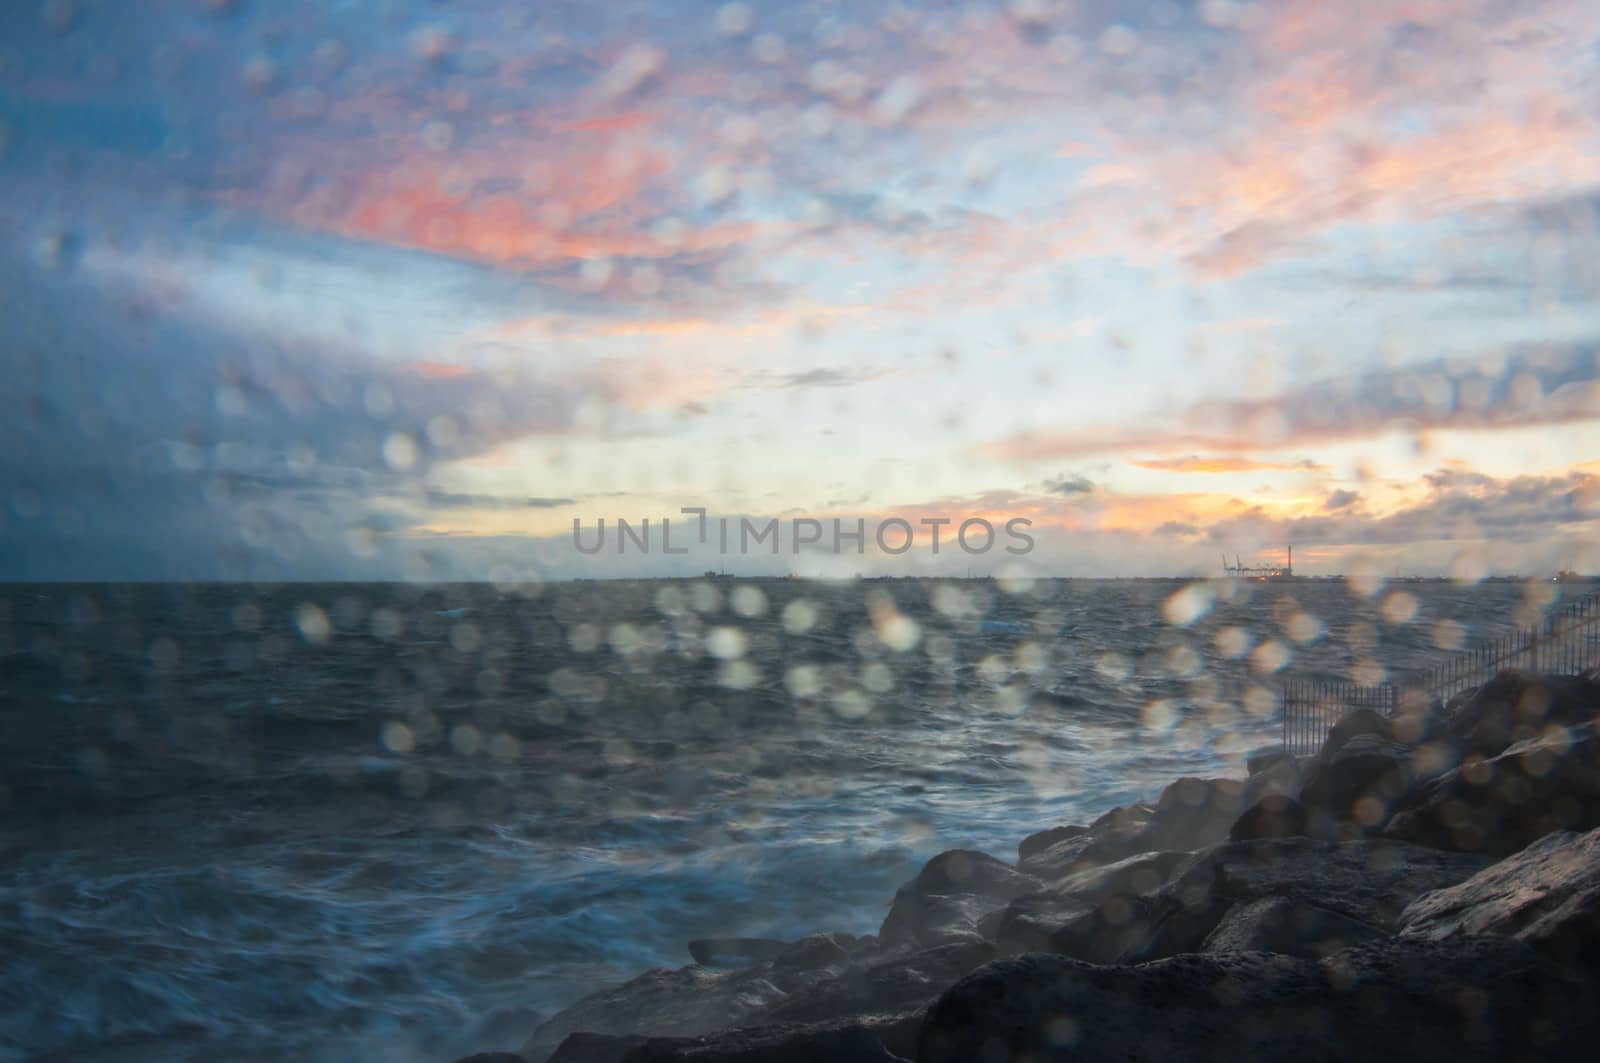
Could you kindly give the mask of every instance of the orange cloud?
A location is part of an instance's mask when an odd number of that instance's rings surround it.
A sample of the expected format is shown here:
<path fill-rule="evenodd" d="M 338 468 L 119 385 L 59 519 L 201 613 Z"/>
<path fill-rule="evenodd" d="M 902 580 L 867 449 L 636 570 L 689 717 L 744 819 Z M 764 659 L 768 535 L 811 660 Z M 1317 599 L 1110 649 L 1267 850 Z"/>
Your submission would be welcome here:
<path fill-rule="evenodd" d="M 421 376 L 432 379 L 449 379 L 466 376 L 471 370 L 465 365 L 429 361 L 412 362 L 411 368 Z"/>
<path fill-rule="evenodd" d="M 1150 470 L 1191 473 L 1229 473 L 1251 471 L 1326 471 L 1330 467 L 1307 460 L 1294 463 L 1286 463 L 1259 461 L 1237 456 L 1225 456 L 1209 457 L 1190 456 L 1170 459 L 1148 459 L 1131 462 L 1134 466 Z"/>

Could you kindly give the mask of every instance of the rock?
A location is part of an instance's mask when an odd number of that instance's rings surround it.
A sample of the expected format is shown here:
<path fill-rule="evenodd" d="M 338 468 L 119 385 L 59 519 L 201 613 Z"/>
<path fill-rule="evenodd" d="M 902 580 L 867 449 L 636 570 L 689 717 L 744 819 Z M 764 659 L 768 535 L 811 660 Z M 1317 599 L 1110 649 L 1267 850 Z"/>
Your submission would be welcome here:
<path fill-rule="evenodd" d="M 1370 926 L 1390 931 L 1407 905 L 1422 893 L 1461 882 L 1489 864 L 1486 859 L 1472 854 L 1448 853 L 1382 840 L 1335 843 L 1304 838 L 1228 843 L 1198 855 L 1172 880 L 1155 893 L 1144 897 L 1115 897 L 1086 914 L 1060 925 L 1049 937 L 1049 949 L 1095 963 L 1133 963 L 1199 950 L 1234 904 L 1277 896 L 1326 910 Z"/>
<path fill-rule="evenodd" d="M 1350 739 L 1363 735 L 1373 736 L 1391 743 L 1396 740 L 1392 721 L 1370 709 L 1359 709 L 1340 718 L 1331 729 L 1317 755 L 1318 759 L 1325 760 L 1342 749 Z"/>
<path fill-rule="evenodd" d="M 779 1023 L 811 1023 L 840 1020 L 852 1016 L 898 1013 L 926 1006 L 949 985 L 996 956 L 994 947 L 985 941 L 947 945 L 874 964 L 853 966 L 833 977 L 815 981 L 764 1012 L 761 1021 Z"/>
<path fill-rule="evenodd" d="M 1230 828 L 1229 839 L 1233 842 L 1295 836 L 1328 840 L 1337 840 L 1341 834 L 1333 818 L 1321 813 L 1313 813 L 1295 799 L 1281 795 L 1270 795 L 1250 807 Z"/>
<path fill-rule="evenodd" d="M 457 1062 L 460 1063 L 529 1063 L 524 1056 L 506 1052 L 488 1052 L 475 1054 Z M 597 1059 L 594 1063 L 606 1063 Z M 576 1059 L 571 1063 L 580 1063 Z"/>
<path fill-rule="evenodd" d="M 1438 848 L 1505 856 L 1515 853 L 1552 831 L 1600 827 L 1600 729 L 1592 724 L 1573 728 L 1553 728 L 1539 738 L 1517 743 L 1494 758 L 1468 761 L 1409 795 L 1384 829 L 1385 836 Z"/>
<path fill-rule="evenodd" d="M 1347 735 L 1336 745 L 1332 736 L 1306 777 L 1299 796 L 1299 803 L 1313 816 L 1320 814 L 1339 825 L 1345 837 L 1354 837 L 1381 828 L 1390 815 L 1391 807 L 1410 791 L 1414 779 L 1410 748 L 1369 730 Z M 1377 714 L 1364 710 L 1345 721 L 1365 715 L 1386 724 Z"/>
<path fill-rule="evenodd" d="M 1013 953 L 1047 948 L 1051 934 L 1064 923 L 1082 916 L 1113 898 L 1141 896 L 1158 890 L 1178 867 L 1195 858 L 1187 851 L 1140 854 L 1103 867 L 1088 869 L 1059 881 L 1051 889 L 1024 895 L 1012 901 L 1001 914 L 995 932 L 995 942 L 1002 953 Z"/>
<path fill-rule="evenodd" d="M 897 1053 L 892 1046 L 911 1052 L 923 1018 L 919 1011 L 903 1015 L 877 1016 L 869 1019 L 811 1025 L 780 1025 L 753 1027 L 695 1039 L 652 1039 L 622 1055 L 621 1063 L 848 1063 L 906 1063 L 908 1056 Z"/>
<path fill-rule="evenodd" d="M 1184 777 L 1177 780 L 1164 789 L 1157 803 L 1154 816 L 1141 841 L 1145 851 L 1168 850 L 1193 850 L 1207 847 L 1225 839 L 1231 826 L 1244 809 L 1245 783 L 1239 780 Z"/>
<path fill-rule="evenodd" d="M 1039 881 L 982 852 L 955 850 L 942 853 L 930 860 L 915 879 L 900 888 L 880 930 L 880 938 L 889 943 L 909 943 L 927 947 L 953 941 L 969 941 L 978 937 L 977 926 L 981 917 L 1015 897 L 1039 888 Z"/>
<path fill-rule="evenodd" d="M 1154 806 L 1135 805 L 1111 810 L 1097 819 L 1085 833 L 1060 840 L 1034 852 L 1020 864 L 1020 870 L 1041 880 L 1057 881 L 1081 870 L 1115 862 L 1148 850 L 1146 833 L 1155 815 Z"/>
<path fill-rule="evenodd" d="M 646 1043 L 648 1038 L 636 1035 L 621 1036 L 579 1032 L 569 1035 L 544 1063 L 620 1063 L 629 1051 Z"/>
<path fill-rule="evenodd" d="M 1257 951 L 1319 959 L 1345 948 L 1389 937 L 1387 932 L 1318 906 L 1275 896 L 1233 906 L 1205 941 L 1201 950 L 1208 953 Z"/>
<path fill-rule="evenodd" d="M 861 940 L 848 935 L 825 933 L 807 937 L 791 944 L 772 961 L 767 973 L 769 980 L 786 992 L 792 992 L 795 987 L 815 979 L 820 973 L 832 971 L 849 962 L 852 956 L 867 951 Z"/>
<path fill-rule="evenodd" d="M 1025 861 L 1035 854 L 1047 849 L 1055 843 L 1088 833 L 1089 827 L 1078 825 L 1061 825 L 1037 832 L 1023 839 L 1019 846 L 1019 861 Z"/>
<path fill-rule="evenodd" d="M 898 896 L 884 924 L 880 935 L 886 942 L 929 948 L 944 944 L 970 942 L 982 937 L 979 927 L 983 919 L 1005 902 L 969 894 L 934 894 L 921 896 Z"/>
<path fill-rule="evenodd" d="M 1538 675 L 1509 669 L 1498 674 L 1489 683 L 1453 700 L 1433 719 L 1431 731 L 1457 744 L 1461 757 L 1472 753 L 1484 757 L 1496 756 L 1516 742 L 1536 737 L 1550 725 L 1566 727 L 1586 725 L 1600 716 L 1600 682 L 1586 677 Z"/>
<path fill-rule="evenodd" d="M 1268 796 L 1278 795 L 1298 798 L 1303 782 L 1303 771 L 1300 759 L 1287 755 L 1251 774 L 1246 781 L 1243 804 L 1247 808 Z"/>
<path fill-rule="evenodd" d="M 715 938 L 691 940 L 688 945 L 689 952 L 696 963 L 706 966 L 739 967 L 769 961 L 786 950 L 790 943 L 781 940 L 762 938 Z"/>
<path fill-rule="evenodd" d="M 1246 764 L 1248 773 L 1253 776 L 1265 770 L 1281 763 L 1295 764 L 1296 757 L 1279 746 L 1273 745 L 1257 750 L 1246 757 Z"/>
<path fill-rule="evenodd" d="M 1341 1063 L 1352 1060 L 1409 1060 L 1443 1063 L 1590 1059 L 1597 1030 L 1595 987 L 1552 968 L 1528 947 L 1510 940 L 1479 939 L 1426 945 L 1391 940 L 1347 950 L 1320 961 L 1263 953 L 1187 955 L 1137 966 L 1100 967 L 1062 956 L 1030 955 L 995 961 L 950 988 L 931 1009 L 918 1039 L 918 1063 L 969 1063 L 976 1060 L 1174 1063 L 1295 1059 L 1296 1063 Z"/>
<path fill-rule="evenodd" d="M 1139 830 L 1148 825 L 1155 815 L 1155 806 L 1140 803 L 1129 806 L 1119 806 L 1108 811 L 1092 822 L 1089 829 L 1090 833 L 1099 835 L 1115 831 L 1124 831 Z"/>
<path fill-rule="evenodd" d="M 538 1028 L 521 1052 L 532 1059 L 545 1059 L 569 1034 L 580 1031 L 613 1035 L 696 1036 L 737 1025 L 783 999 L 786 994 L 766 979 L 760 967 L 718 973 L 695 965 L 675 970 L 651 970 L 621 985 L 593 993 L 553 1016 Z"/>
<path fill-rule="evenodd" d="M 1600 971 L 1600 829 L 1582 835 L 1572 832 L 1555 832 L 1456 886 L 1428 893 L 1414 900 L 1400 918 L 1399 933 L 1405 939 L 1439 941 L 1466 935 L 1501 935 L 1521 940 L 1568 963 Z"/>

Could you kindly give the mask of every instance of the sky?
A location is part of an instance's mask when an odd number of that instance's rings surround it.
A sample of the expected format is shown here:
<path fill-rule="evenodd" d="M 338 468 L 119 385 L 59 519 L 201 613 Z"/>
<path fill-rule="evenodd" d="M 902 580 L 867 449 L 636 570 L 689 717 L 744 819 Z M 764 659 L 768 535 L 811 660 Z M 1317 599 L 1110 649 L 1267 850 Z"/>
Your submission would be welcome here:
<path fill-rule="evenodd" d="M 1276 563 L 1293 543 L 1296 571 L 1535 576 L 1600 568 L 1600 12 L 1590 0 L 1014 0 L 1008 3 L 583 3 L 560 0 L 12 0 L 0 16 L 0 579 L 567 579 L 694 573 L 1124 575 L 1219 573 L 1224 558 Z M 739 530 L 777 519 L 778 539 L 741 545 Z M 833 521 L 865 538 L 833 542 Z M 1026 520 L 1027 550 L 1004 527 Z"/>

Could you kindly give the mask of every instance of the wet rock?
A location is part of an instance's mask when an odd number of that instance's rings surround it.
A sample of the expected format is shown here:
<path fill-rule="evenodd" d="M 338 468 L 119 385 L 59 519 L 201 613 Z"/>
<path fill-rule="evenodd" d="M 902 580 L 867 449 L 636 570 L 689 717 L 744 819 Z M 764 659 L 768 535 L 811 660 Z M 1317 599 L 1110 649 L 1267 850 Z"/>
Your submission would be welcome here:
<path fill-rule="evenodd" d="M 541 1024 L 522 1051 L 532 1059 L 544 1059 L 570 1034 L 581 1031 L 615 1035 L 695 1036 L 737 1025 L 783 999 L 785 994 L 764 977 L 761 967 L 719 973 L 693 965 L 675 970 L 661 969 L 649 971 L 625 983 L 589 995 Z"/>
<path fill-rule="evenodd" d="M 1080 836 L 1088 832 L 1089 828 L 1081 825 L 1062 825 L 1037 832 L 1023 839 L 1019 846 L 1019 861 L 1026 861 L 1032 856 L 1045 850 L 1056 843 Z"/>
<path fill-rule="evenodd" d="M 1049 1063 L 1090 1060 L 1163 1063 L 1292 1059 L 1304 1063 L 1402 1059 L 1444 1063 L 1515 1060 L 1587 1060 L 1597 1028 L 1595 986 L 1557 970 L 1521 943 L 1497 938 L 1419 945 L 1392 940 L 1349 949 L 1320 961 L 1258 952 L 1183 956 L 1137 966 L 1097 966 L 1061 956 L 1029 955 L 995 961 L 954 986 L 933 1006 L 918 1038 L 918 1063 L 962 1063 L 991 1059 Z"/>
<path fill-rule="evenodd" d="M 1293 798 L 1281 795 L 1270 795 L 1250 807 L 1230 828 L 1229 837 L 1231 841 L 1257 840 L 1296 836 L 1332 840 L 1336 840 L 1340 834 L 1337 825 L 1329 816 L 1311 812 Z"/>
<path fill-rule="evenodd" d="M 820 973 L 832 971 L 849 962 L 852 957 L 868 951 L 868 946 L 860 939 L 845 934 L 823 933 L 804 938 L 789 945 L 772 961 L 767 973 L 770 980 L 781 989 L 790 992 L 798 985 L 812 980 Z"/>
<path fill-rule="evenodd" d="M 1392 931 L 1405 907 L 1420 894 L 1464 881 L 1490 862 L 1477 855 L 1444 852 L 1382 840 L 1337 843 L 1301 838 L 1229 843 L 1197 855 L 1175 878 L 1153 894 L 1142 897 L 1116 897 L 1056 929 L 1049 938 L 1049 949 L 1095 963 L 1134 963 L 1198 950 L 1234 905 L 1277 896 L 1339 914 L 1366 925 Z"/>
<path fill-rule="evenodd" d="M 1319 959 L 1348 947 L 1386 938 L 1388 932 L 1315 905 L 1276 896 L 1236 905 L 1230 909 L 1204 942 L 1201 950 L 1208 953 L 1257 951 Z"/>
<path fill-rule="evenodd" d="M 1285 756 L 1252 773 L 1247 780 L 1243 801 L 1246 809 L 1268 796 L 1277 795 L 1297 797 L 1303 784 L 1304 768 L 1299 758 Z"/>
<path fill-rule="evenodd" d="M 1147 805 L 1135 805 L 1114 809 L 1098 818 L 1085 833 L 1060 840 L 1034 852 L 1019 865 L 1021 871 L 1045 881 L 1056 881 L 1082 870 L 1115 862 L 1148 850 L 1146 833 L 1155 815 L 1155 807 Z"/>
<path fill-rule="evenodd" d="M 1014 953 L 1048 948 L 1050 936 L 1062 925 L 1086 914 L 1115 897 L 1135 897 L 1150 894 L 1161 888 L 1176 869 L 1195 857 L 1186 852 L 1160 852 L 1140 854 L 1103 867 L 1087 869 L 1057 882 L 1051 889 L 1024 895 L 1012 901 L 1000 915 L 994 938 L 1001 953 Z"/>
<path fill-rule="evenodd" d="M 1360 709 L 1346 715 L 1336 722 L 1329 733 L 1317 755 L 1318 759 L 1328 759 L 1353 738 L 1364 735 L 1374 736 L 1388 742 L 1396 740 L 1392 721 L 1371 709 Z"/>
<path fill-rule="evenodd" d="M 1414 901 L 1402 915 L 1398 931 L 1405 939 L 1435 941 L 1473 935 L 1501 935 L 1521 940 L 1564 961 L 1600 971 L 1600 829 L 1588 833 L 1556 832 L 1455 886 L 1425 894 Z"/>
<path fill-rule="evenodd" d="M 695 1039 L 652 1039 L 632 1049 L 620 1058 L 620 1063 L 839 1063 L 906 1063 L 923 1019 L 921 1011 L 902 1015 L 876 1016 L 869 1019 L 810 1025 L 780 1025 L 753 1027 Z"/>
<path fill-rule="evenodd" d="M 1278 746 L 1268 746 L 1258 750 L 1247 756 L 1246 763 L 1248 773 L 1253 776 L 1279 764 L 1284 763 L 1294 764 L 1296 759 L 1294 755 Z"/>
<path fill-rule="evenodd" d="M 544 1063 L 620 1063 L 629 1051 L 644 1044 L 648 1039 L 642 1036 L 632 1035 L 619 1036 L 580 1032 L 569 1035 Z"/>
<path fill-rule="evenodd" d="M 855 965 L 834 976 L 813 982 L 762 1013 L 762 1022 L 813 1023 L 866 1015 L 897 1013 L 925 1006 L 949 985 L 995 957 L 995 948 L 987 942 L 975 942 L 947 945 L 877 963 Z"/>
<path fill-rule="evenodd" d="M 1499 754 L 1515 743 L 1535 737 L 1551 725 L 1566 727 L 1586 725 L 1600 716 L 1600 681 L 1587 677 L 1539 675 L 1523 671 L 1509 670 L 1500 672 L 1487 684 L 1452 700 L 1434 717 L 1430 731 L 1457 746 L 1461 758 L 1471 753 L 1488 758 Z"/>
<path fill-rule="evenodd" d="M 1205 779 L 1186 777 L 1177 780 L 1164 789 L 1157 803 L 1154 817 L 1140 842 L 1145 850 L 1193 850 L 1210 846 L 1226 839 L 1230 827 L 1245 808 L 1246 785 L 1243 781 L 1228 779 Z"/>
<path fill-rule="evenodd" d="M 1339 825 L 1345 837 L 1353 837 L 1382 828 L 1393 806 L 1408 794 L 1414 782 L 1410 748 L 1371 730 L 1347 735 L 1336 746 L 1332 737 L 1308 773 L 1297 800 L 1312 816 L 1319 814 Z M 1363 713 L 1387 726 L 1375 713 Z"/>
<path fill-rule="evenodd" d="M 970 941 L 978 937 L 977 925 L 985 914 L 1002 907 L 1014 897 L 1039 888 L 1039 881 L 984 853 L 955 849 L 935 856 L 913 880 L 899 889 L 878 936 L 888 943 L 910 943 L 926 947 L 951 942 Z"/>
<path fill-rule="evenodd" d="M 739 967 L 769 961 L 785 951 L 790 944 L 782 940 L 763 938 L 736 938 L 712 938 L 691 940 L 688 944 L 688 949 L 695 962 L 704 966 Z"/>
<path fill-rule="evenodd" d="M 1552 831 L 1600 828 L 1600 729 L 1593 725 L 1550 729 L 1540 737 L 1515 744 L 1494 758 L 1471 759 L 1409 795 L 1383 830 L 1386 836 L 1438 848 L 1505 856 L 1515 853 Z"/>

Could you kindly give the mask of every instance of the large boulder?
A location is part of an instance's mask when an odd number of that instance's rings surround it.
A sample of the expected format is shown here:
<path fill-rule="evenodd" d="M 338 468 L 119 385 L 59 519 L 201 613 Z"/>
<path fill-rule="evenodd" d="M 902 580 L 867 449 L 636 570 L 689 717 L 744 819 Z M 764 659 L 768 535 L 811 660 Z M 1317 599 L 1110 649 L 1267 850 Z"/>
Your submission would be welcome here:
<path fill-rule="evenodd" d="M 1588 833 L 1556 832 L 1455 886 L 1425 894 L 1411 903 L 1398 924 L 1402 938 L 1435 941 L 1470 935 L 1501 935 L 1524 941 L 1563 960 L 1594 970 L 1600 970 L 1600 829 Z"/>
<path fill-rule="evenodd" d="M 1518 851 L 1552 831 L 1600 827 L 1600 729 L 1591 724 L 1572 728 L 1551 728 L 1536 738 L 1520 742 L 1490 759 L 1471 759 L 1409 795 L 1383 830 L 1386 836 L 1438 848 L 1506 856 Z"/>
<path fill-rule="evenodd" d="M 829 977 L 813 981 L 762 1012 L 760 1018 L 763 1023 L 810 1023 L 835 1021 L 854 1016 L 897 1013 L 925 1006 L 949 985 L 995 957 L 994 946 L 981 942 L 948 945 L 874 963 L 863 963 L 849 966 Z"/>
<path fill-rule="evenodd" d="M 1550 725 L 1568 727 L 1585 725 L 1600 717 L 1600 682 L 1590 677 L 1541 675 L 1509 669 L 1496 675 L 1490 682 L 1451 700 L 1431 721 L 1431 733 L 1458 746 L 1460 755 L 1496 756 L 1514 743 L 1539 736 Z"/>
<path fill-rule="evenodd" d="M 1278 793 L 1267 796 L 1247 809 L 1230 828 L 1228 840 L 1238 842 L 1296 836 L 1327 840 L 1339 840 L 1342 834 L 1339 824 L 1325 813 L 1313 812 L 1293 798 Z"/>
<path fill-rule="evenodd" d="M 1157 811 L 1152 805 L 1138 804 L 1114 809 L 1096 819 L 1085 832 L 1063 838 L 1029 854 L 1018 866 L 1021 871 L 1043 881 L 1053 882 L 1085 869 L 1115 862 L 1150 849 L 1145 837 Z"/>
<path fill-rule="evenodd" d="M 1050 889 L 1024 895 L 1012 901 L 1002 913 L 995 929 L 995 941 L 1002 954 L 1048 949 L 1050 936 L 1062 925 L 1087 913 L 1116 897 L 1139 897 L 1157 891 L 1178 868 L 1196 857 L 1188 852 L 1157 852 L 1140 854 L 1102 867 L 1086 869 L 1057 882 Z"/>
<path fill-rule="evenodd" d="M 903 1014 L 807 1025 L 781 1024 L 743 1028 L 701 1038 L 683 1039 L 650 1039 L 620 1055 L 618 1063 L 828 1063 L 907 1063 L 923 1019 L 921 1011 Z"/>
<path fill-rule="evenodd" d="M 1284 762 L 1292 764 L 1296 761 L 1296 756 L 1278 745 L 1272 745 L 1259 748 L 1246 756 L 1246 765 L 1248 773 L 1252 776 Z"/>
<path fill-rule="evenodd" d="M 1389 742 L 1396 739 L 1393 722 L 1386 717 L 1370 709 L 1359 709 L 1342 716 L 1330 730 L 1317 755 L 1317 759 L 1328 759 L 1352 739 L 1361 736 L 1373 736 Z"/>
<path fill-rule="evenodd" d="M 1003 907 L 1014 897 L 1039 889 L 1039 880 L 981 852 L 952 849 L 930 859 L 915 879 L 900 888 L 878 934 L 884 942 L 930 947 L 942 944 L 968 942 L 978 938 L 978 923 L 985 914 Z"/>
<path fill-rule="evenodd" d="M 1225 844 L 1198 855 L 1156 893 L 1141 897 L 1117 896 L 1057 928 L 1048 939 L 1049 949 L 1095 963 L 1133 963 L 1199 950 L 1233 906 L 1269 897 L 1281 897 L 1331 912 L 1379 929 L 1392 930 L 1406 906 L 1422 893 L 1461 882 L 1489 864 L 1488 859 L 1470 854 L 1442 852 L 1378 839 L 1337 843 L 1297 837 Z"/>
<path fill-rule="evenodd" d="M 577 1032 L 566 1037 L 555 1050 L 543 1063 L 619 1063 L 628 1052 L 646 1042 L 648 1038 L 637 1035 L 612 1035 Z M 522 1057 L 516 1057 L 522 1063 L 527 1063 Z"/>
<path fill-rule="evenodd" d="M 1204 848 L 1226 839 L 1230 827 L 1246 806 L 1246 783 L 1239 780 L 1184 777 L 1168 785 L 1160 795 L 1153 818 L 1140 843 L 1146 851 L 1169 850 L 1192 850 Z"/>
<path fill-rule="evenodd" d="M 1207 937 L 1201 950 L 1205 952 L 1266 952 L 1320 959 L 1348 947 L 1387 938 L 1388 932 L 1317 905 L 1278 896 L 1235 905 Z"/>
<path fill-rule="evenodd" d="M 1138 966 L 1096 966 L 1066 957 L 1037 954 L 998 960 L 951 987 L 931 1009 L 918 1040 L 918 1063 L 969 1063 L 976 1060 L 1027 1060 L 1033 1063 L 1102 1060 L 1124 1063 L 1175 1063 L 1295 1059 L 1296 1063 L 1344 1063 L 1351 1060 L 1413 1060 L 1425 1063 L 1588 1060 L 1599 1026 L 1595 986 L 1551 967 L 1526 945 L 1499 938 L 1419 945 L 1392 940 L 1346 950 L 1320 961 L 1256 952 L 1182 956 Z"/>
<path fill-rule="evenodd" d="M 1019 861 L 1025 861 L 1055 844 L 1088 833 L 1089 827 L 1081 825 L 1060 825 L 1030 834 L 1019 843 L 1018 852 Z"/>
<path fill-rule="evenodd" d="M 772 960 L 764 972 L 768 980 L 787 993 L 824 976 L 831 976 L 855 959 L 873 955 L 876 951 L 877 939 L 832 933 L 821 933 L 804 938 L 790 944 Z"/>
<path fill-rule="evenodd" d="M 1414 778 L 1410 748 L 1379 732 L 1365 729 L 1345 736 L 1332 735 L 1307 774 L 1297 799 L 1312 817 L 1320 816 L 1337 826 L 1344 837 L 1356 837 L 1382 827 L 1389 816 L 1391 807 L 1411 790 Z M 1386 721 L 1367 710 L 1346 720 L 1370 717 L 1386 726 Z"/>
<path fill-rule="evenodd" d="M 784 999 L 786 994 L 765 977 L 760 967 L 718 973 L 695 965 L 674 970 L 665 969 L 651 970 L 621 985 L 603 989 L 580 1000 L 540 1025 L 521 1052 L 532 1060 L 544 1060 L 568 1035 L 579 1031 L 615 1035 L 696 1036 L 738 1025 Z"/>
<path fill-rule="evenodd" d="M 772 960 L 789 948 L 789 942 L 779 939 L 735 937 L 721 938 L 693 939 L 688 944 L 688 949 L 695 962 L 704 966 L 729 967 L 741 967 Z"/>

